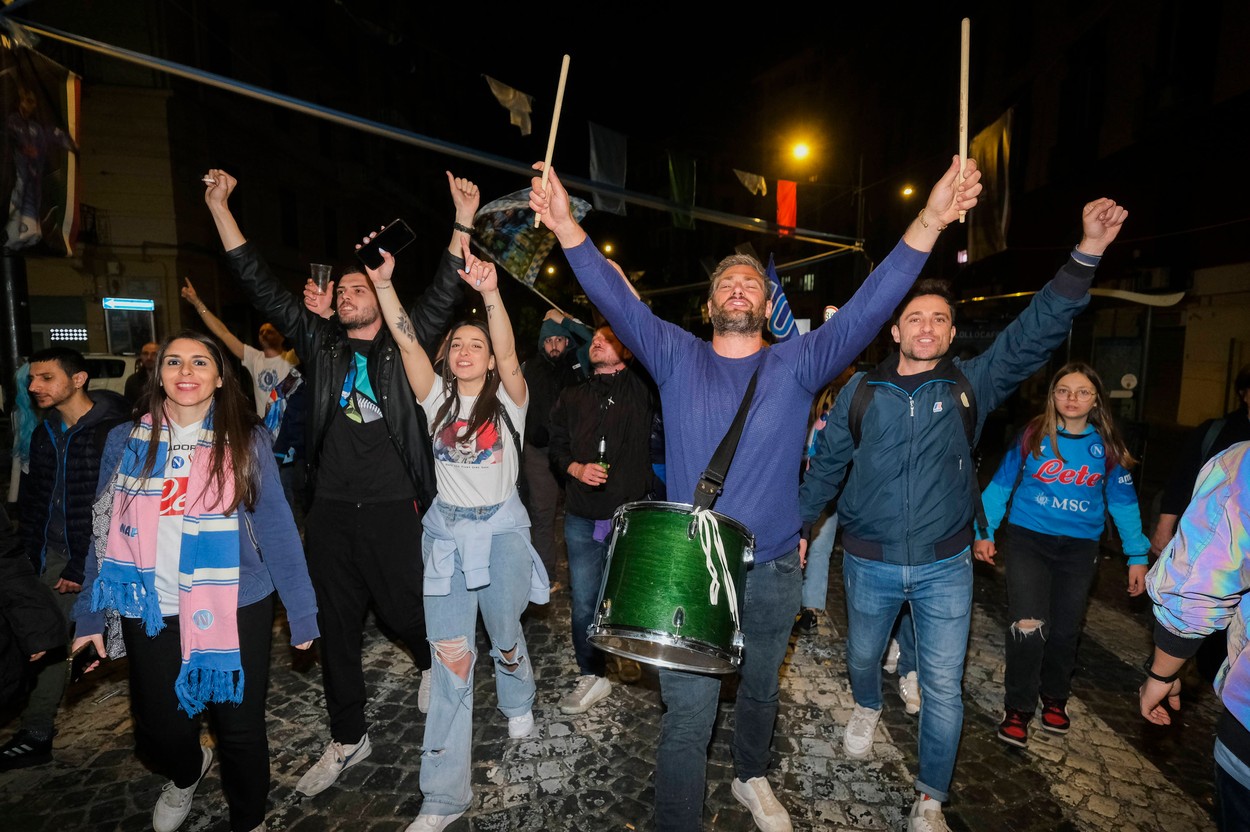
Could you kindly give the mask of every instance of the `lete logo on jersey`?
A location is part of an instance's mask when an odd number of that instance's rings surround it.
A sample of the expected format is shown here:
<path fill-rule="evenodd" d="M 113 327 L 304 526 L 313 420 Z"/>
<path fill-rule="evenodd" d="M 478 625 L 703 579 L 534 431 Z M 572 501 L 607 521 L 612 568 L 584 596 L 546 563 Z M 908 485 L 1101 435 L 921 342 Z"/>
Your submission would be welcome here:
<path fill-rule="evenodd" d="M 1072 484 L 1093 487 L 1099 483 L 1104 477 L 1103 473 L 1090 471 L 1088 466 L 1083 465 L 1077 470 L 1065 468 L 1063 462 L 1057 459 L 1049 459 L 1038 468 L 1037 472 L 1032 475 L 1034 479 L 1048 483 Z"/>

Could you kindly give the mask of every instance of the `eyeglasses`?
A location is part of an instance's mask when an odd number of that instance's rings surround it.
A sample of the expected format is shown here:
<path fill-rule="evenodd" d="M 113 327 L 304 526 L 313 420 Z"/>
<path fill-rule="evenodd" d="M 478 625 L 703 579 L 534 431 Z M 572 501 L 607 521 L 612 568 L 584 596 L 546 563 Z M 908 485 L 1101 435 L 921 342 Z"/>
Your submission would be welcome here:
<path fill-rule="evenodd" d="M 1054 389 L 1054 397 L 1060 399 L 1065 399 L 1074 397 L 1081 401 L 1088 401 L 1096 395 L 1095 391 L 1087 388 L 1077 389 L 1073 390 L 1065 387 L 1059 387 Z"/>

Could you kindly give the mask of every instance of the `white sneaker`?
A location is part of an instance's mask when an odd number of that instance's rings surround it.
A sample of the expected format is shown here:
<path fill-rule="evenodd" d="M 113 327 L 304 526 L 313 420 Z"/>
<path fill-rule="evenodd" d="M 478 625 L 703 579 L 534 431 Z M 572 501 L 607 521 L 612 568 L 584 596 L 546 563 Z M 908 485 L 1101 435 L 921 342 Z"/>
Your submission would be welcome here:
<path fill-rule="evenodd" d="M 188 788 L 178 788 L 172 780 L 165 784 L 153 810 L 152 825 L 154 832 L 173 832 L 178 829 L 188 816 L 196 789 L 210 766 L 213 758 L 213 751 L 209 748 L 201 745 L 202 755 L 202 765 L 200 778 Z"/>
<path fill-rule="evenodd" d="M 579 677 L 575 688 L 561 700 L 560 709 L 564 714 L 580 714 L 587 711 L 596 704 L 606 698 L 611 693 L 611 683 L 607 678 L 593 675 L 585 675 Z"/>
<path fill-rule="evenodd" d="M 531 710 L 520 716 L 512 717 L 508 718 L 508 731 L 510 739 L 519 739 L 529 737 L 533 732 L 535 725 L 533 714 Z"/>
<path fill-rule="evenodd" d="M 765 777 L 758 777 L 743 781 L 735 777 L 731 785 L 731 792 L 737 800 L 751 811 L 756 827 L 763 832 L 791 832 L 792 826 L 788 812 L 775 797 L 769 783 Z"/>
<path fill-rule="evenodd" d="M 904 700 L 906 713 L 914 715 L 918 713 L 921 707 L 921 693 L 916 671 L 912 671 L 899 677 L 898 684 L 900 697 Z"/>
<path fill-rule="evenodd" d="M 936 800 L 922 797 L 917 797 L 908 816 L 908 832 L 949 832 L 949 828 L 944 819 L 941 809 L 941 802 Z"/>
<path fill-rule="evenodd" d="M 865 759 L 870 755 L 876 727 L 881 714 L 881 709 L 874 710 L 856 704 L 845 728 L 843 747 L 848 756 L 853 759 Z"/>
<path fill-rule="evenodd" d="M 410 824 L 406 827 L 405 832 L 441 832 L 462 816 L 463 811 L 449 815 L 420 815 Z"/>
<path fill-rule="evenodd" d="M 892 673 L 896 672 L 901 651 L 899 642 L 895 639 L 891 639 L 887 651 L 883 666 L 883 670 L 888 673 Z"/>
<path fill-rule="evenodd" d="M 296 791 L 309 797 L 320 793 L 334 784 L 343 770 L 354 765 L 367 758 L 372 750 L 367 732 L 357 744 L 348 746 L 332 740 L 320 759 L 301 777 L 296 787 Z"/>
<path fill-rule="evenodd" d="M 430 706 L 430 700 L 431 694 L 433 669 L 431 668 L 424 671 L 418 671 L 421 678 L 419 685 L 417 701 L 417 706 L 419 711 L 424 714 L 428 714 Z"/>

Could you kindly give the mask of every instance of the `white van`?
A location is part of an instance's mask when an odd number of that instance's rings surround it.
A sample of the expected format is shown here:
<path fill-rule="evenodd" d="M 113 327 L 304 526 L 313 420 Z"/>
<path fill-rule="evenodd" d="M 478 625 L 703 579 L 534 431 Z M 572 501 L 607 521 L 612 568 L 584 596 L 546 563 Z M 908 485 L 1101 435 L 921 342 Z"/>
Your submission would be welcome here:
<path fill-rule="evenodd" d="M 94 390 L 107 389 L 123 395 L 126 381 L 136 370 L 139 360 L 137 355 L 89 354 L 83 354 L 88 370 L 89 382 L 88 389 Z"/>

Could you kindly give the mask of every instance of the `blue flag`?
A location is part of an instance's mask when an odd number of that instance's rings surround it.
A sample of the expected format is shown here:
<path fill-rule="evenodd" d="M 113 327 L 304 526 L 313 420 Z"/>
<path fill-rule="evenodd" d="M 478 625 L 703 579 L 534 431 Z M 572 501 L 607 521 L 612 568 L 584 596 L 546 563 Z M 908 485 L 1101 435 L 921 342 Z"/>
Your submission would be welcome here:
<path fill-rule="evenodd" d="M 785 341 L 799 334 L 790 307 L 782 289 L 781 285 L 775 266 L 773 255 L 771 253 L 767 269 L 767 277 L 770 284 L 770 298 L 772 302 L 772 312 L 769 322 L 769 329 L 779 342 Z"/>

